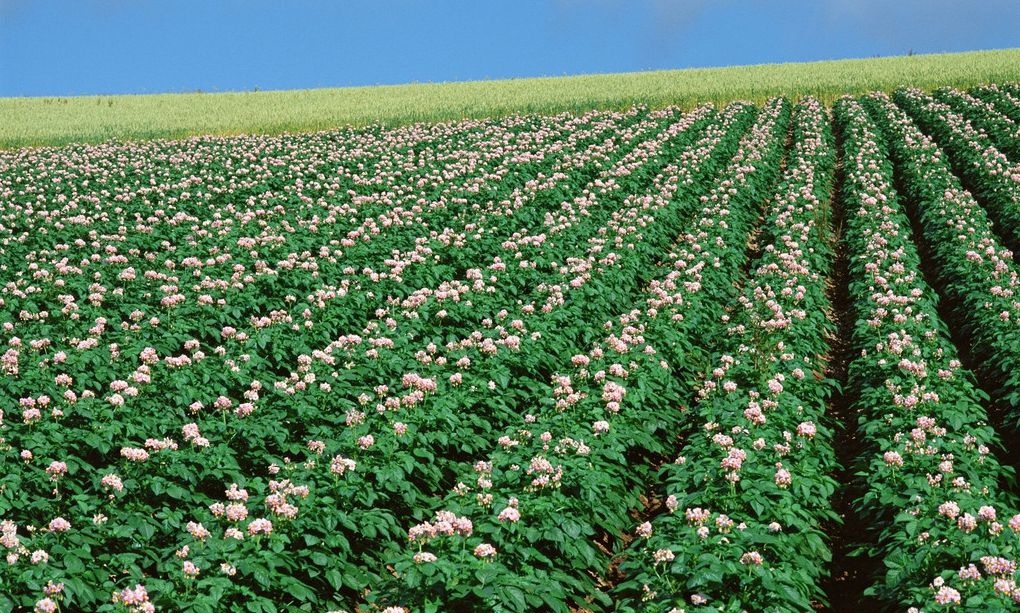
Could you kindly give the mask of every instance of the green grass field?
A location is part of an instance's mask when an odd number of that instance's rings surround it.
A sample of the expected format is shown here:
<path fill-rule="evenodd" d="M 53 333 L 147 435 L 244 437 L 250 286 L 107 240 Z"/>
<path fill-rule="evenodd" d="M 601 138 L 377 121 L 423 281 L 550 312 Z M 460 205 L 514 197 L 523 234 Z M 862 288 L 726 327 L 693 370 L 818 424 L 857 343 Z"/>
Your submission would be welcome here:
<path fill-rule="evenodd" d="M 5 148 L 85 142 L 180 137 L 204 134 L 273 133 L 326 129 L 344 125 L 384 124 L 389 125 L 533 112 L 547 113 L 595 108 L 620 108 L 637 103 L 658 106 L 747 99 L 757 102 L 778 94 L 794 97 L 811 94 L 828 103 L 843 94 L 892 89 L 905 84 L 929 89 L 945 85 L 967 87 L 983 82 L 1020 81 L 1020 49 L 1004 50 L 867 59 L 513 80 L 240 93 L 95 96 L 60 98 L 0 98 L 0 147 Z"/>

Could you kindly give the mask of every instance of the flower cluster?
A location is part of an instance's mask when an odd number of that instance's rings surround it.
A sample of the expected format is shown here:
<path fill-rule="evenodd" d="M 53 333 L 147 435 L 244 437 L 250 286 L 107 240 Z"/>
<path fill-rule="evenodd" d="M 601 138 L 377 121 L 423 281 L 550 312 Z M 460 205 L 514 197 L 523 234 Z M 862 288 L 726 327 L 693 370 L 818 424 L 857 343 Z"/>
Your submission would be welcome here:
<path fill-rule="evenodd" d="M 850 212 L 846 238 L 853 252 L 851 297 L 865 322 L 855 328 L 853 340 L 861 355 L 852 363 L 850 384 L 860 393 L 861 435 L 872 454 L 866 495 L 858 502 L 858 513 L 875 522 L 890 575 L 874 587 L 880 598 L 916 608 L 979 602 L 990 611 L 1011 607 L 1014 592 L 968 564 L 982 556 L 996 569 L 1010 569 L 1012 562 L 983 555 L 1016 540 L 1015 531 L 1000 523 L 1010 500 L 999 488 L 1008 473 L 989 452 L 996 442 L 972 375 L 963 369 L 936 306 L 936 294 L 921 275 L 920 257 L 911 237 L 911 225 L 902 203 L 923 208 L 916 211 L 926 232 L 937 223 L 945 227 L 965 192 L 944 189 L 945 167 L 941 152 L 885 96 L 873 95 L 860 103 L 846 98 L 838 106 L 840 121 L 846 128 L 848 171 L 845 196 Z M 908 196 L 902 199 L 892 187 L 893 166 L 883 147 L 880 129 L 885 133 L 897 168 L 903 173 Z M 978 230 L 985 218 L 976 211 L 949 223 Z M 928 567 L 919 561 L 936 550 L 942 570 L 933 582 Z M 952 230 L 953 238 L 930 236 L 930 244 L 949 249 L 962 231 Z"/>
<path fill-rule="evenodd" d="M 729 602 L 744 610 L 806 610 L 820 592 L 821 568 L 807 570 L 795 560 L 826 554 L 820 537 L 822 524 L 834 517 L 827 497 L 835 485 L 827 473 L 836 464 L 829 432 L 817 425 L 827 411 L 826 383 L 803 375 L 803 370 L 822 371 L 832 323 L 825 317 L 830 308 L 822 280 L 828 275 L 832 257 L 827 241 L 830 234 L 828 209 L 835 165 L 835 151 L 826 111 L 817 101 L 807 100 L 798 105 L 793 122 L 793 148 L 785 171 L 765 212 L 765 222 L 755 240 L 762 246 L 741 295 L 734 298 L 740 308 L 716 320 L 723 333 L 714 336 L 719 361 L 706 371 L 693 415 L 697 425 L 681 451 L 682 462 L 664 468 L 667 514 L 659 515 L 644 531 L 652 538 L 631 544 L 637 550 L 624 565 L 633 578 L 619 589 L 628 601 L 649 603 L 646 610 L 665 610 L 672 606 Z M 763 581 L 780 581 L 788 587 L 782 595 L 763 588 Z M 675 563 L 661 571 L 664 550 Z M 758 190 L 773 189 L 773 183 L 763 179 Z"/>

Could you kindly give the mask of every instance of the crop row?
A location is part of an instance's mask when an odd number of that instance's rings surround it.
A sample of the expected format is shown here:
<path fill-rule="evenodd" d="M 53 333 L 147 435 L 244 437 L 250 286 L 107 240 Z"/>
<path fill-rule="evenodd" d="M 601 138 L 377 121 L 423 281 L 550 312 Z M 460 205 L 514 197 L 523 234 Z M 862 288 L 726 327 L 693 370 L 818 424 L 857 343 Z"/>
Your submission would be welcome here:
<path fill-rule="evenodd" d="M 896 94 L 896 101 L 916 120 L 918 125 L 932 135 L 948 155 L 946 160 L 966 183 L 968 189 L 988 210 L 995 223 L 995 227 L 1003 243 L 1013 249 L 1020 245 L 1020 164 L 1012 164 L 1006 156 L 997 149 L 986 135 L 978 131 L 965 117 L 956 113 L 950 105 L 937 101 L 919 90 L 899 90 Z"/>
<path fill-rule="evenodd" d="M 1020 162 L 1020 124 L 1001 111 L 994 103 L 980 98 L 967 92 L 946 87 L 933 93 L 936 99 L 951 106 L 953 110 L 964 118 L 1013 162 Z"/>
<path fill-rule="evenodd" d="M 693 371 L 683 358 L 699 355 L 686 331 L 711 320 L 729 292 L 728 276 L 739 270 L 747 234 L 756 217 L 755 206 L 778 170 L 789 110 L 781 100 L 764 109 L 758 123 L 746 135 L 728 168 L 713 181 L 715 189 L 700 188 L 687 193 L 680 202 L 703 206 L 693 234 L 683 234 L 683 225 L 672 226 L 681 240 L 665 260 L 654 268 L 658 276 L 648 287 L 647 304 L 638 303 L 604 324 L 601 339 L 588 349 L 567 358 L 531 414 L 491 443 L 493 450 L 460 479 L 466 485 L 443 499 L 438 515 L 409 529 L 410 548 L 393 564 L 399 577 L 381 594 L 425 610 L 500 606 L 517 611 L 539 606 L 565 611 L 568 604 L 603 607 L 611 603 L 598 589 L 620 535 L 630 527 L 630 510 L 639 507 L 646 472 L 642 465 L 672 449 L 670 433 L 683 426 L 684 382 Z M 470 520 L 474 533 L 448 538 L 436 529 L 447 513 Z"/>
<path fill-rule="evenodd" d="M 724 315 L 715 340 L 714 365 L 704 372 L 696 404 L 689 416 L 693 425 L 678 458 L 661 469 L 665 510 L 640 528 L 625 566 L 630 581 L 623 588 L 625 610 L 664 611 L 671 606 L 690 611 L 741 610 L 770 611 L 811 611 L 813 601 L 825 599 L 818 582 L 830 557 L 820 525 L 835 518 L 828 500 L 837 485 L 830 476 L 835 463 L 830 430 L 824 426 L 828 395 L 834 390 L 833 381 L 819 381 L 832 330 L 824 282 L 831 263 L 827 210 L 836 155 L 826 110 L 810 99 L 798 106 L 793 133 L 793 147 L 784 179 L 769 204 L 758 242 L 763 244 L 737 306 Z"/>
<path fill-rule="evenodd" d="M 364 410 L 359 408 L 364 403 L 358 398 L 365 397 L 364 393 L 344 393 L 350 400 L 346 408 L 336 407 L 337 396 L 330 393 L 332 386 L 324 380 L 316 382 L 313 373 L 303 372 L 299 387 L 312 389 L 320 394 L 315 404 L 295 402 L 295 398 L 286 389 L 295 387 L 294 383 L 285 386 L 277 393 L 270 392 L 265 398 L 260 398 L 260 390 L 250 385 L 240 376 L 238 383 L 248 389 L 243 399 L 233 400 L 226 396 L 213 396 L 204 403 L 189 403 L 191 416 L 180 417 L 180 412 L 174 411 L 175 422 L 185 424 L 190 419 L 197 428 L 189 435 L 188 430 L 184 432 L 185 438 L 190 440 L 190 452 L 166 454 L 161 451 L 156 460 L 160 468 L 154 472 L 152 461 L 144 468 L 136 468 L 129 462 L 122 467 L 120 476 L 125 478 L 124 506 L 130 507 L 124 517 L 116 517 L 111 526 L 117 529 L 113 537 L 125 538 L 137 533 L 150 541 L 160 542 L 160 537 L 154 533 L 161 528 L 172 533 L 177 530 L 183 531 L 186 521 L 194 518 L 184 517 L 180 503 L 175 501 L 194 497 L 186 490 L 197 487 L 198 492 L 209 492 L 196 500 L 189 500 L 190 504 L 206 499 L 212 505 L 222 497 L 214 491 L 226 489 L 230 479 L 238 482 L 252 490 L 252 494 L 269 497 L 270 492 L 261 490 L 270 486 L 260 479 L 253 485 L 246 476 L 253 468 L 261 473 L 260 467 L 273 462 L 286 466 L 281 456 L 289 454 L 286 450 L 305 446 L 305 440 L 317 441 L 316 437 L 311 436 L 305 437 L 301 432 L 311 430 L 316 420 L 309 423 L 307 418 L 318 416 L 318 430 L 336 437 L 334 422 L 347 425 L 344 435 L 353 452 L 348 451 L 346 455 L 366 455 L 361 443 L 371 430 L 362 423 L 356 423 L 365 419 Z M 319 560 L 329 552 L 340 552 L 349 551 L 347 555 L 331 557 L 335 564 L 343 564 L 342 568 L 325 568 L 325 576 L 335 589 L 340 589 L 340 570 L 343 569 L 343 580 L 351 585 L 350 589 L 356 589 L 367 563 L 363 566 L 358 564 L 356 558 L 359 553 L 371 549 L 376 532 L 394 529 L 395 523 L 385 504 L 375 504 L 380 492 L 391 491 L 397 496 L 394 501 L 399 500 L 406 489 L 407 482 L 391 469 L 379 471 L 380 479 L 370 472 L 367 478 L 358 482 L 347 494 L 357 504 L 352 513 L 328 517 L 324 520 L 333 524 L 324 526 L 319 530 L 305 530 L 303 549 L 294 552 L 288 551 L 291 568 L 302 566 L 302 559 Z M 590 209 L 613 210 L 627 193 L 614 194 L 621 189 L 615 186 L 614 176 L 621 178 L 642 167 L 644 157 L 655 152 L 650 150 L 633 159 L 622 158 L 618 167 L 606 169 L 611 172 L 603 179 L 598 179 L 592 188 L 603 188 L 612 195 L 606 197 L 612 202 L 602 202 L 602 207 L 598 206 L 600 198 L 593 196 L 586 206 L 579 207 L 578 213 L 592 214 Z M 273 576 L 287 573 L 277 567 L 277 557 L 272 550 L 258 551 L 250 555 L 237 545 L 227 551 L 239 558 L 244 558 L 245 564 L 239 564 L 241 575 L 253 579 L 257 590 Z M 436 442 L 426 439 L 419 440 L 420 445 L 415 443 L 415 424 L 411 423 L 412 432 L 408 440 L 410 444 L 407 452 L 402 457 L 394 458 L 393 466 L 405 466 L 409 472 L 419 465 L 427 472 L 439 472 L 432 480 L 442 478 L 441 467 L 437 467 L 433 453 Z M 150 374 L 155 370 L 158 378 L 163 370 L 172 377 L 183 368 L 190 370 L 191 377 L 185 381 L 209 382 L 209 374 L 201 370 L 204 359 L 194 365 L 178 360 L 163 360 L 159 364 L 153 363 L 154 369 L 146 369 L 143 374 Z M 243 581 L 227 582 L 225 578 L 212 576 L 197 581 L 208 589 L 213 596 L 218 597 L 225 591 L 239 591 L 243 595 L 252 596 L 251 591 L 246 591 Z M 308 593 L 307 580 L 302 574 L 292 581 L 284 581 L 285 587 L 299 599 Z M 472 392 L 469 396 L 488 396 L 487 385 L 482 378 L 482 386 L 471 385 L 472 375 L 468 374 L 469 384 L 463 388 Z M 446 436 L 446 432 L 458 433 L 458 428 L 450 428 L 450 424 L 434 419 L 431 423 L 445 426 L 436 430 L 436 436 Z M 60 433 L 50 430 L 44 438 L 47 445 L 59 445 L 63 438 Z M 152 495 L 172 499 L 162 501 L 161 508 L 151 509 L 145 499 Z M 707 116 L 703 109 L 679 125 L 683 129 Z M 71 582 L 68 590 L 74 597 L 86 591 L 90 586 Z M 380 444 L 372 453 L 384 458 L 387 451 L 383 443 L 393 444 L 383 440 L 380 432 L 374 431 L 380 439 Z M 748 116 L 747 110 L 737 106 L 727 115 L 733 119 Z M 158 563 L 169 571 L 168 563 L 163 560 L 155 559 L 142 561 L 139 568 L 146 568 L 149 564 Z M 629 186 L 634 189 L 644 189 L 644 175 L 639 175 L 640 179 L 633 177 Z M 376 385 L 374 392 L 369 380 L 360 383 L 372 397 L 378 396 L 380 387 Z M 115 563 L 119 565 L 138 564 L 135 558 L 117 556 Z M 463 416 L 475 424 L 486 425 L 486 418 L 468 414 Z M 37 501 L 21 500 L 12 506 L 21 508 L 34 507 Z M 473 439 L 471 430 L 463 431 L 460 445 L 467 444 Z M 150 430 L 139 433 L 157 442 L 161 439 L 158 433 Z M 421 390 L 417 390 L 403 401 L 410 407 Z M 570 249 L 566 252 L 553 250 L 551 254 L 570 260 Z M 393 381 L 395 390 L 406 384 L 398 374 Z M 592 237 L 592 233 L 586 230 L 569 233 L 584 238 Z M 295 500 L 290 500 L 281 510 L 292 514 Z M 340 389 L 348 392 L 345 379 L 333 382 Z M 147 520 L 147 515 L 163 522 L 162 528 Z M 277 529 L 277 543 L 273 543 L 273 548 L 279 548 L 279 542 L 285 539 Z M 344 377 L 357 378 L 359 373 L 352 368 Z M 108 422 L 121 425 L 112 410 Z M 338 520 L 344 523 L 344 532 L 336 535 Z M 385 359 L 368 359 L 368 364 L 386 363 Z M 712 160 L 708 150 L 699 152 L 703 159 Z M 336 369 L 335 359 L 323 353 L 324 359 L 335 364 L 331 367 Z M 512 395 L 503 400 L 508 407 L 515 401 Z M 151 429 L 152 424 L 145 420 L 146 416 L 142 413 L 140 421 Z M 412 452 L 427 455 L 427 461 L 411 455 Z M 310 451 L 325 451 L 317 444 L 312 444 Z M 374 349 L 385 354 L 386 344 L 384 343 Z M 373 352 L 362 349 L 359 353 L 372 358 Z M 173 427 L 167 435 L 180 430 L 181 424 Z M 667 140 L 677 140 L 671 136 L 659 141 L 659 147 Z M 67 479 L 65 485 L 74 487 L 74 479 Z M 257 403 L 258 409 L 248 416 L 244 417 Z M 156 379 L 167 387 L 172 381 Z M 166 550 L 167 559 L 172 560 L 172 550 Z M 385 326 L 381 325 L 362 334 L 369 334 L 379 327 L 385 330 Z M 297 446 L 283 436 L 296 438 Z M 175 537 L 163 547 L 169 548 L 177 538 Z M 244 410 L 242 400 L 248 400 L 249 407 Z M 123 440 L 131 436 L 123 432 L 119 435 Z M 668 119 L 669 114 L 661 115 L 657 120 Z M 526 271 L 519 267 L 510 271 L 511 276 L 518 270 Z M 380 396 L 380 407 L 388 402 Z M 75 412 L 89 407 L 78 405 Z M 429 342 L 420 342 L 420 346 L 424 349 Z M 454 386 L 458 383 L 443 381 L 447 385 Z M 283 449 L 283 453 L 273 453 L 274 449 Z M 131 477 L 137 477 L 144 483 L 138 483 Z M 328 496 L 323 496 L 325 504 L 329 504 Z M 142 359 L 151 359 L 150 354 L 145 354 Z M 206 418 L 201 417 L 206 411 L 211 411 Z M 327 536 L 328 540 L 324 540 L 315 534 Z M 197 390 L 203 386 L 188 385 Z M 414 362 L 413 351 L 408 357 Z M 269 456 L 262 455 L 266 452 L 261 450 L 269 450 Z M 243 362 L 238 359 L 239 371 Z M 476 347 L 472 353 L 476 354 L 480 351 Z M 228 338 L 228 343 L 239 342 Z M 260 461 L 256 459 L 260 456 L 267 459 Z M 387 430 L 396 425 L 386 425 Z M 393 399 L 398 400 L 400 396 L 394 395 Z M 352 546 L 345 534 L 353 541 Z M 460 359 L 451 361 L 451 366 L 455 363 Z M 222 426 L 217 426 L 222 418 Z M 453 412 L 454 416 L 463 414 Z M 349 355 L 344 361 L 351 360 Z M 301 368 L 307 371 L 307 365 Z M 419 380 L 429 379 L 423 376 Z M 315 408 L 315 412 L 306 410 Z M 210 445 L 210 438 L 215 444 Z M 199 529 L 198 534 L 205 534 Z M 48 513 L 55 512 L 49 508 Z"/>
<path fill-rule="evenodd" d="M 998 111 L 1010 118 L 1015 122 L 1020 121 L 1020 92 L 1014 87 L 1007 85 L 991 84 L 977 87 L 971 92 L 977 97 L 994 105 Z"/>
<path fill-rule="evenodd" d="M 846 243 L 850 250 L 850 294 L 856 316 L 852 341 L 861 353 L 850 365 L 849 385 L 859 417 L 857 428 L 867 450 L 858 467 L 867 489 L 855 507 L 876 534 L 866 553 L 882 562 L 884 574 L 870 590 L 881 599 L 920 611 L 961 604 L 970 610 L 1010 610 L 1015 592 L 1015 545 L 1020 519 L 1010 520 L 1014 500 L 1001 486 L 1011 474 L 990 452 L 999 443 L 981 403 L 985 398 L 961 363 L 936 308 L 937 296 L 923 278 L 920 258 L 911 237 L 910 224 L 893 185 L 893 168 L 876 125 L 857 101 L 846 99 L 837 104 L 837 120 L 844 126 L 847 175 L 843 197 L 847 207 Z M 874 104 L 889 109 L 887 100 L 878 99 Z"/>
<path fill-rule="evenodd" d="M 923 134 L 887 97 L 875 96 L 869 100 L 869 105 L 885 133 L 902 178 L 905 195 L 914 203 L 924 239 L 936 267 L 938 283 L 952 301 L 957 318 L 971 338 L 971 350 L 980 366 L 999 387 L 990 391 L 1014 406 L 1020 401 L 1020 317 L 1020 301 L 1016 295 L 1020 285 L 1020 274 L 1010 251 L 999 242 L 987 213 L 953 174 L 944 154 L 933 139 Z M 1020 419 L 1014 412 L 1012 420 Z"/>
<path fill-rule="evenodd" d="M 68 596 L 81 603 L 107 596 L 95 593 L 98 585 L 109 580 L 99 567 L 90 579 L 80 571 L 81 560 L 94 556 L 94 547 L 104 541 L 112 553 L 103 565 L 141 570 L 165 561 L 153 550 L 147 560 L 129 553 L 132 542 L 146 542 L 151 550 L 167 537 L 156 533 L 183 529 L 186 519 L 181 508 L 204 499 L 212 504 L 217 489 L 221 490 L 232 480 L 243 484 L 245 468 L 279 462 L 286 451 L 257 459 L 253 446 L 298 448 L 286 441 L 286 416 L 271 417 L 262 426 L 256 422 L 227 429 L 227 420 L 239 422 L 259 404 L 261 385 L 258 378 L 226 380 L 236 391 L 247 390 L 242 397 L 234 396 L 219 378 L 241 369 L 228 357 L 219 363 L 203 356 L 203 348 L 216 357 L 226 345 L 240 342 L 224 334 L 224 344 L 203 347 L 194 337 L 166 341 L 183 343 L 183 355 L 163 355 L 153 349 L 123 349 L 127 355 L 139 355 L 137 368 L 122 375 L 114 370 L 83 362 L 74 363 L 75 351 L 69 347 L 70 358 L 59 357 L 62 348 L 41 343 L 49 336 L 29 337 L 23 341 L 34 352 L 57 356 L 33 370 L 23 363 L 24 375 L 15 372 L 5 380 L 14 390 L 26 381 L 39 387 L 38 374 L 50 379 L 47 384 L 87 390 L 74 395 L 56 393 L 32 395 L 22 400 L 26 424 L 8 439 L 10 453 L 20 453 L 25 469 L 6 476 L 5 504 L 26 519 L 68 514 L 67 497 L 95 505 L 93 491 L 111 491 L 118 499 L 111 509 L 78 508 L 79 517 L 70 517 L 78 525 L 86 524 L 95 511 L 103 510 L 107 520 L 90 535 L 87 528 L 76 536 L 77 547 L 54 559 L 54 566 L 67 569 Z M 117 450 L 134 449 L 133 440 L 148 442 L 141 451 L 158 455 L 144 467 L 136 467 L 130 460 L 145 457 L 134 450 L 123 467 L 107 467 L 122 483 L 114 492 L 97 481 Z M 45 462 L 50 460 L 68 465 L 55 496 L 48 495 Z M 132 401 L 173 407 L 165 413 L 125 412 L 119 404 Z M 201 418 L 203 396 L 179 399 L 172 393 L 179 389 L 208 394 L 209 418 Z M 110 384 L 110 396 L 98 399 L 87 382 L 90 374 L 100 376 L 100 390 Z M 175 434 L 183 432 L 191 453 L 164 453 L 177 447 Z M 67 457 L 62 448 L 69 440 L 80 447 L 74 457 Z M 108 331 L 97 323 L 94 339 Z M 208 423 L 223 420 L 220 432 Z M 40 408 L 51 413 L 44 422 Z M 112 367 L 117 368 L 117 356 L 111 355 Z M 130 335 L 134 326 L 120 326 Z M 113 354 L 118 344 L 112 343 L 109 350 Z M 195 332 L 181 325 L 183 333 Z M 41 484 L 38 493 L 32 482 Z"/>
<path fill-rule="evenodd" d="M 1018 602 L 1015 549 L 1020 528 L 1012 469 L 995 458 L 1003 443 L 988 421 L 1020 403 L 1020 273 L 1008 247 L 1020 241 L 1015 129 L 1020 89 L 1005 85 L 928 94 L 913 90 L 841 100 L 830 113 L 815 100 L 749 105 L 535 116 L 270 138 L 251 137 L 28 150 L 0 155 L 0 547 L 0 610 L 181 610 L 512 611 L 812 611 L 841 595 L 822 585 L 833 569 L 829 539 L 841 522 L 829 500 L 840 486 L 863 492 L 852 508 L 871 532 L 841 536 L 880 569 L 870 593 L 890 607 L 1007 610 Z M 843 305 L 830 303 L 837 249 L 849 256 L 853 354 L 848 381 L 835 381 L 832 346 Z M 863 451 L 853 461 L 854 483 L 839 483 L 832 403 L 851 403 Z M 845 206 L 845 229 L 831 223 L 839 202 Z"/>

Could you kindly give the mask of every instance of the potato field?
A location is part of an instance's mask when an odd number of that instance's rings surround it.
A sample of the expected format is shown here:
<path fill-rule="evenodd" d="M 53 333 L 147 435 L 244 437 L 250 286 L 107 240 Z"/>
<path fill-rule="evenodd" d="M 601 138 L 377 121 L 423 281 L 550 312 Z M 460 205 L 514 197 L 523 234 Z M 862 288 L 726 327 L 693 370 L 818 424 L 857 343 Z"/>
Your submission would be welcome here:
<path fill-rule="evenodd" d="M 1020 237 L 1020 84 L 926 91 L 912 89 L 841 98 L 829 107 L 813 99 L 537 115 L 271 136 L 212 137 L 0 151 L 0 611 L 430 613 L 447 611 L 706 613 L 872 610 L 910 612 L 1020 610 L 1020 490 L 1013 470 L 1020 464 Z"/>

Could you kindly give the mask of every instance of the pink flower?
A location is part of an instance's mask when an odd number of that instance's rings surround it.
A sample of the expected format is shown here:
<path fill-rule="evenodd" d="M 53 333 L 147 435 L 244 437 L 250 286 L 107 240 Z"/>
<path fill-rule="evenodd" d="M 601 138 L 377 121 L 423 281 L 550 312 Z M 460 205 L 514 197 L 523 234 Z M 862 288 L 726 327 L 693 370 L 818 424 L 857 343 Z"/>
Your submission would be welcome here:
<path fill-rule="evenodd" d="M 675 495 L 669 495 L 665 501 L 665 505 L 670 513 L 675 512 L 678 508 L 678 501 Z"/>
<path fill-rule="evenodd" d="M 34 609 L 34 613 L 55 613 L 58 607 L 55 601 L 48 597 L 36 601 Z"/>
<path fill-rule="evenodd" d="M 669 549 L 658 549 L 653 554 L 653 559 L 656 565 L 658 564 L 673 561 L 676 555 Z"/>
<path fill-rule="evenodd" d="M 961 567 L 958 573 L 958 577 L 963 580 L 977 580 L 981 578 L 981 574 L 977 567 L 973 564 L 970 564 L 966 567 Z"/>
<path fill-rule="evenodd" d="M 961 596 L 958 591 L 948 586 L 943 585 L 943 586 L 939 588 L 935 596 L 936 603 L 942 605 L 956 605 L 961 603 Z"/>
<path fill-rule="evenodd" d="M 990 506 L 981 506 L 978 511 L 978 518 L 983 521 L 991 522 L 996 520 L 996 511 L 994 507 Z"/>
<path fill-rule="evenodd" d="M 950 519 L 954 519 L 960 514 L 960 507 L 955 501 L 948 501 L 938 506 L 938 513 Z"/>
<path fill-rule="evenodd" d="M 113 602 L 123 604 L 128 607 L 132 607 L 134 611 L 154 611 L 149 602 L 146 588 L 140 584 L 136 584 L 134 588 L 126 588 L 121 591 L 113 593 Z"/>
<path fill-rule="evenodd" d="M 754 565 L 758 566 L 762 565 L 764 560 L 762 556 L 759 552 L 755 551 L 751 551 L 743 554 L 740 558 L 740 563 L 746 565 Z"/>
<path fill-rule="evenodd" d="M 776 472 L 775 477 L 775 482 L 778 487 L 784 489 L 790 486 L 792 482 L 792 477 L 789 471 L 785 469 L 780 467 Z"/>
<path fill-rule="evenodd" d="M 249 496 L 246 490 L 239 487 L 236 483 L 232 483 L 229 489 L 225 491 L 226 498 L 233 501 L 247 501 Z"/>
<path fill-rule="evenodd" d="M 62 593 L 64 589 L 64 583 L 60 582 L 55 584 L 53 581 L 48 581 L 46 586 L 44 586 L 43 590 L 45 594 L 50 596 L 57 595 Z"/>
<path fill-rule="evenodd" d="M 816 425 L 812 422 L 801 422 L 797 427 L 797 435 L 809 438 L 813 438 L 816 433 Z"/>
<path fill-rule="evenodd" d="M 361 449 L 366 450 L 374 445 L 374 438 L 371 434 L 360 437 L 358 440 L 358 444 Z"/>
<path fill-rule="evenodd" d="M 473 552 L 475 556 L 483 559 L 490 558 L 495 556 L 497 552 L 495 548 L 491 544 L 483 543 L 475 547 Z"/>
<path fill-rule="evenodd" d="M 123 490 L 123 484 L 121 478 L 113 472 L 102 477 L 101 484 L 103 487 L 115 492 L 119 492 Z"/>
<path fill-rule="evenodd" d="M 124 447 L 120 452 L 121 456 L 133 462 L 143 462 L 149 459 L 149 454 L 145 449 Z"/>
<path fill-rule="evenodd" d="M 330 469 L 333 474 L 338 475 L 342 475 L 347 471 L 353 471 L 356 467 L 356 461 L 337 455 L 332 459 Z"/>
<path fill-rule="evenodd" d="M 247 528 L 248 535 L 266 534 L 267 535 L 271 534 L 273 527 L 272 523 L 268 520 L 263 518 L 259 518 L 250 522 Z"/>
<path fill-rule="evenodd" d="M 651 537 L 653 530 L 651 523 L 646 521 L 638 526 L 636 530 L 637 534 L 642 537 L 647 538 Z"/>
<path fill-rule="evenodd" d="M 1015 580 L 1003 578 L 999 578 L 994 581 L 993 587 L 995 591 L 1005 595 L 1010 596 L 1016 589 Z"/>
<path fill-rule="evenodd" d="M 71 528 L 71 524 L 67 520 L 62 517 L 57 517 L 49 522 L 48 526 L 50 531 L 55 532 L 66 532 Z"/>
<path fill-rule="evenodd" d="M 898 452 L 894 451 L 888 451 L 883 454 L 883 459 L 886 465 L 899 467 L 903 466 L 903 460 L 901 456 Z"/>
<path fill-rule="evenodd" d="M 520 517 L 519 511 L 515 508 L 511 507 L 508 507 L 501 511 L 498 516 L 498 520 L 502 522 L 506 522 L 515 523 L 519 521 Z"/>
<path fill-rule="evenodd" d="M 1006 558 L 993 556 L 985 556 L 981 558 L 981 562 L 984 567 L 986 572 L 993 575 L 998 575 L 1006 577 L 1011 577 L 1015 572 L 1017 568 L 1017 564 L 1012 560 Z"/>
<path fill-rule="evenodd" d="M 224 516 L 230 521 L 235 522 L 242 521 L 248 517 L 248 509 L 244 504 L 238 503 L 233 503 L 228 505 L 224 509 Z"/>
<path fill-rule="evenodd" d="M 698 525 L 703 524 L 709 520 L 711 514 L 707 509 L 695 508 L 688 508 L 685 512 L 685 517 L 691 524 Z"/>
<path fill-rule="evenodd" d="M 191 536 L 198 540 L 202 541 L 210 536 L 210 532 L 201 523 L 189 522 L 186 527 Z"/>
<path fill-rule="evenodd" d="M 190 441 L 200 436 L 199 426 L 195 423 L 190 423 L 186 424 L 182 427 L 182 432 L 183 436 L 186 441 Z"/>
<path fill-rule="evenodd" d="M 198 576 L 200 572 L 199 568 L 192 562 L 185 560 L 182 565 L 182 571 L 186 577 L 190 578 L 194 578 Z"/>
<path fill-rule="evenodd" d="M 964 513 L 963 515 L 957 518 L 957 522 L 958 528 L 966 533 L 973 531 L 977 526 L 977 519 L 969 513 Z"/>
<path fill-rule="evenodd" d="M 244 540 L 244 533 L 233 527 L 229 527 L 224 532 L 224 538 L 236 540 L 240 541 Z"/>

